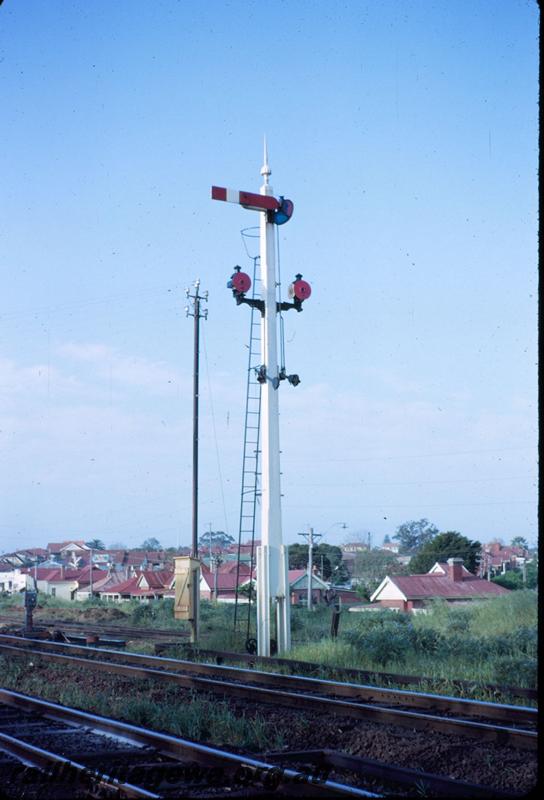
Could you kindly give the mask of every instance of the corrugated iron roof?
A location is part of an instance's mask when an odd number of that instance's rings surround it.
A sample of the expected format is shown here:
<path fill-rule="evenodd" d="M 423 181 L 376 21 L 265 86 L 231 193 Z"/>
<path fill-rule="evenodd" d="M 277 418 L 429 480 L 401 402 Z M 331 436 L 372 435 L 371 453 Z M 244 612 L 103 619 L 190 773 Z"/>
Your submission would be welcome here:
<path fill-rule="evenodd" d="M 435 597 L 450 599 L 459 599 L 503 594 L 509 592 L 505 588 L 485 580 L 480 579 L 475 576 L 467 577 L 463 576 L 463 581 L 452 581 L 447 576 L 423 574 L 424 575 L 398 576 L 388 576 L 390 581 L 397 586 L 407 599 L 427 599 Z"/>

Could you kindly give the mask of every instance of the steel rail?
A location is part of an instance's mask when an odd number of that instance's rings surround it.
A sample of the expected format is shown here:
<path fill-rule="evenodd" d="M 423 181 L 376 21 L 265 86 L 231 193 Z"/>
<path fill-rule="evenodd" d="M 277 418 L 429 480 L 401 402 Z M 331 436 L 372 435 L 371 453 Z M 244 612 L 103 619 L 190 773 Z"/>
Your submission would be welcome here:
<path fill-rule="evenodd" d="M 121 659 L 126 662 L 178 672 L 190 673 L 237 680 L 291 690 L 324 694 L 328 696 L 349 698 L 405 706 L 514 723 L 537 723 L 538 710 L 530 707 L 471 700 L 449 696 L 380 687 L 299 676 L 294 676 L 220 665 L 214 665 L 155 656 L 58 643 L 39 641 L 39 647 L 52 651 L 59 650 L 71 653 Z M 0 649 L 3 642 L 14 642 L 28 648 L 33 640 L 8 634 L 0 635 Z"/>
<path fill-rule="evenodd" d="M 266 759 L 278 763 L 315 763 L 322 767 L 335 767 L 353 772 L 359 776 L 370 776 L 374 778 L 407 786 L 418 786 L 422 795 L 427 796 L 431 791 L 434 795 L 473 798 L 509 798 L 520 797 L 522 793 L 510 792 L 492 787 L 447 777 L 396 765 L 392 765 L 377 760 L 328 749 L 317 750 L 280 752 L 266 752 Z"/>
<path fill-rule="evenodd" d="M 148 730 L 132 724 L 71 708 L 38 698 L 0 688 L 0 702 L 10 706 L 23 709 L 55 721 L 67 722 L 116 735 L 137 743 L 152 747 L 161 753 L 181 761 L 191 760 L 207 766 L 220 766 L 239 775 L 242 782 L 259 784 L 266 781 L 267 776 L 278 777 L 280 785 L 288 785 L 290 791 L 300 789 L 304 795 L 310 789 L 314 793 L 327 797 L 337 796 L 358 797 L 380 797 L 381 795 L 349 785 L 327 780 L 323 781 L 312 780 L 312 776 L 306 773 L 289 769 L 278 770 L 275 766 L 255 758 L 234 753 L 168 734 Z"/>
<path fill-rule="evenodd" d="M 440 716 L 336 699 L 319 695 L 311 695 L 187 675 L 139 666 L 124 665 L 117 663 L 62 654 L 5 644 L 0 644 L 0 649 L 14 652 L 19 655 L 30 655 L 79 666 L 88 667 L 92 664 L 94 669 L 130 677 L 146 678 L 176 683 L 186 688 L 219 694 L 236 696 L 248 700 L 322 712 L 326 711 L 344 716 L 426 730 L 430 729 L 449 734 L 466 736 L 527 749 L 537 749 L 537 735 L 534 731 Z"/>
<path fill-rule="evenodd" d="M 107 623 L 93 622 L 76 622 L 72 621 L 40 619 L 34 616 L 35 627 L 50 627 L 61 629 L 94 632 L 108 634 L 115 634 L 134 635 L 135 637 L 148 638 L 168 636 L 172 637 L 179 636 L 180 640 L 179 644 L 184 644 L 187 642 L 181 640 L 187 639 L 189 635 L 187 631 L 174 629 L 170 630 L 166 629 L 150 629 L 126 626 Z M 24 624 L 24 619 L 20 617 L 7 615 L 0 615 L 0 621 Z"/>
<path fill-rule="evenodd" d="M 64 757 L 60 755 L 35 746 L 19 739 L 0 732 L 0 750 L 16 758 L 26 764 L 43 772 L 59 766 L 65 775 L 77 776 L 79 782 L 92 785 L 93 789 L 113 791 L 118 796 L 143 800 L 160 800 L 160 796 L 141 787 L 115 779 L 106 774 Z"/>
<path fill-rule="evenodd" d="M 57 620 L 37 621 L 38 625 L 50 626 L 60 628 L 69 626 L 75 629 L 116 634 L 132 634 L 141 638 L 149 638 L 165 636 L 179 636 L 181 640 L 155 645 L 160 648 L 168 646 L 180 646 L 195 654 L 214 659 L 219 663 L 223 660 L 241 661 L 252 665 L 256 664 L 267 665 L 273 664 L 299 670 L 318 670 L 328 669 L 347 678 L 363 681 L 376 679 L 404 685 L 427 683 L 438 684 L 452 684 L 470 690 L 476 686 L 487 691 L 523 697 L 534 700 L 538 700 L 538 690 L 524 687 L 504 686 L 460 679 L 450 680 L 411 675 L 344 668 L 313 662 L 276 657 L 267 657 L 227 651 L 219 651 L 202 648 L 196 648 L 187 641 L 188 632 L 180 630 L 133 628 L 113 624 L 102 627 L 100 623 L 88 623 L 64 622 Z M 24 623 L 22 618 L 11 615 L 0 615 L 0 620 Z"/>
<path fill-rule="evenodd" d="M 441 678 L 434 678 L 396 673 L 392 673 L 345 668 L 314 662 L 277 657 L 267 657 L 229 651 L 220 651 L 195 647 L 187 642 L 174 642 L 155 645 L 160 648 L 167 646 L 181 646 L 197 657 L 201 655 L 206 658 L 213 658 L 218 664 L 226 660 L 243 662 L 252 666 L 258 664 L 265 666 L 271 664 L 291 669 L 320 671 L 326 669 L 355 680 L 364 681 L 376 679 L 402 685 L 429 683 L 437 685 L 442 684 L 454 684 L 461 688 L 470 690 L 476 686 L 487 691 L 525 697 L 529 699 L 538 700 L 538 690 L 530 688 L 498 685 L 460 679 L 448 680 Z"/>

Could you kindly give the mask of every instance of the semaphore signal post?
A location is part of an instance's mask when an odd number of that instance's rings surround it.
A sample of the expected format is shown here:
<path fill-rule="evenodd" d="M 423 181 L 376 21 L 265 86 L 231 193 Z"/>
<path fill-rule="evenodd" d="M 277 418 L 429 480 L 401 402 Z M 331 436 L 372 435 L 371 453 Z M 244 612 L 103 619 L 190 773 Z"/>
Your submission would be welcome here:
<path fill-rule="evenodd" d="M 259 656 L 271 655 L 271 603 L 275 610 L 277 648 L 280 653 L 290 650 L 290 615 L 287 548 L 282 540 L 279 423 L 279 403 L 278 390 L 284 378 L 295 387 L 299 382 L 298 375 L 288 375 L 278 366 L 278 313 L 289 309 L 302 310 L 302 302 L 310 296 L 311 288 L 299 274 L 289 288 L 290 302 L 277 302 L 277 276 L 275 239 L 277 225 L 286 223 L 293 214 L 293 203 L 289 200 L 274 197 L 269 181 L 271 172 L 265 143 L 262 172 L 263 182 L 258 194 L 212 186 L 212 199 L 236 203 L 260 214 L 260 244 L 261 300 L 249 299 L 244 296 L 251 286 L 251 279 L 237 267 L 228 284 L 238 305 L 245 303 L 257 307 L 261 314 L 261 365 L 258 371 L 258 379 L 261 384 L 261 400 L 260 433 L 262 470 L 261 521 L 261 546 L 257 548 L 257 643 Z"/>

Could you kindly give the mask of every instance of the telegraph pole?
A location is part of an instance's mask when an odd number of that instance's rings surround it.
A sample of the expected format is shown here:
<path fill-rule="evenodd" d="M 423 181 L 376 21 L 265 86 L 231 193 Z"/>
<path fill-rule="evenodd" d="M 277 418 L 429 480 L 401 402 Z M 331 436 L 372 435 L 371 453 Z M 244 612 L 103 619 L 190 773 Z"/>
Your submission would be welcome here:
<path fill-rule="evenodd" d="M 312 567 L 313 547 L 314 541 L 317 541 L 322 538 L 322 534 L 315 534 L 313 528 L 309 526 L 309 533 L 297 533 L 301 536 L 308 542 L 308 565 L 307 570 L 308 574 L 307 601 L 309 610 L 314 610 L 312 598 Z"/>
<path fill-rule="evenodd" d="M 192 301 L 192 306 L 186 306 L 186 317 L 194 317 L 194 346 L 193 369 L 193 468 L 192 491 L 192 529 L 191 558 L 198 559 L 198 442 L 199 420 L 199 354 L 200 322 L 201 318 L 207 319 L 208 309 L 201 311 L 201 301 L 208 302 L 208 291 L 201 295 L 199 294 L 200 282 L 198 278 L 194 284 L 194 294 L 190 294 L 190 289 L 186 289 L 186 297 Z M 191 624 L 191 641 L 196 642 L 198 638 L 199 618 L 199 581 L 195 579 L 191 585 L 194 614 Z"/>
<path fill-rule="evenodd" d="M 300 381 L 298 375 L 288 375 L 278 366 L 277 327 L 277 313 L 289 309 L 302 310 L 302 302 L 311 295 L 311 287 L 298 275 L 289 288 L 290 302 L 278 302 L 275 237 L 277 225 L 285 224 L 293 214 L 293 202 L 282 197 L 276 198 L 269 183 L 271 171 L 265 142 L 264 163 L 260 172 L 264 182 L 258 194 L 212 186 L 212 199 L 236 203 L 247 209 L 259 212 L 261 287 L 261 299 L 249 299 L 244 296 L 251 286 L 251 279 L 237 267 L 228 284 L 238 305 L 245 303 L 261 311 L 261 365 L 258 370 L 258 380 L 261 385 L 261 403 L 260 438 L 262 471 L 261 516 L 261 546 L 257 548 L 257 632 L 258 652 L 259 656 L 269 656 L 271 652 L 271 600 L 275 607 L 277 648 L 280 653 L 290 650 L 290 615 L 287 548 L 282 542 L 280 471 L 279 418 L 278 388 L 284 378 L 295 387 Z"/>

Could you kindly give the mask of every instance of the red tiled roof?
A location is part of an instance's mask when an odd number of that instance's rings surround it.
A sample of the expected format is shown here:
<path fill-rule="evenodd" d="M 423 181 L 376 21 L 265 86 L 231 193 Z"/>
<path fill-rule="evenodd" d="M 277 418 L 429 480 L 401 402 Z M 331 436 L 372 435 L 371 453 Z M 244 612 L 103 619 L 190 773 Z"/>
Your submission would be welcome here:
<path fill-rule="evenodd" d="M 134 577 L 116 584 L 110 586 L 109 584 L 101 589 L 101 593 L 105 593 L 126 594 L 130 594 L 137 589 L 137 585 L 139 577 L 135 575 Z"/>
<path fill-rule="evenodd" d="M 106 575 L 104 579 L 101 579 L 95 582 L 94 587 L 97 591 L 104 592 L 109 592 L 114 591 L 116 587 L 122 584 L 127 582 L 126 577 L 114 572 L 109 575 Z"/>
<path fill-rule="evenodd" d="M 86 586 L 90 586 L 90 580 L 91 570 L 89 565 L 79 570 L 78 583 L 78 588 L 81 589 Z M 105 576 L 105 571 L 93 565 L 92 573 L 93 577 L 93 590 L 98 582 L 103 582 Z"/>
<path fill-rule="evenodd" d="M 288 580 L 290 586 L 304 576 L 307 576 L 307 569 L 298 569 L 296 570 L 288 570 Z M 322 583 L 327 583 L 323 579 L 313 573 L 313 578 L 315 578 Z"/>
<path fill-rule="evenodd" d="M 230 561 L 224 563 L 220 565 L 218 572 L 220 574 L 236 574 L 238 568 L 237 561 Z M 248 576 L 251 570 L 250 569 L 249 564 L 241 562 L 239 566 L 239 576 Z"/>
<path fill-rule="evenodd" d="M 15 551 L 16 552 L 12 554 L 18 553 L 34 555 L 40 555 L 47 556 L 48 552 L 46 549 L 37 547 L 38 548 L 27 548 Z"/>
<path fill-rule="evenodd" d="M 289 584 L 297 580 L 303 576 L 307 574 L 307 569 L 297 569 L 295 570 L 288 570 L 288 576 Z"/>
<path fill-rule="evenodd" d="M 58 553 L 64 547 L 70 544 L 75 544 L 86 549 L 88 549 L 84 541 L 82 540 L 66 540 L 66 541 L 54 543 L 50 543 L 47 545 L 47 549 L 49 552 Z"/>
<path fill-rule="evenodd" d="M 38 580 L 43 581 L 48 581 L 56 579 L 56 575 L 60 576 L 61 570 L 60 568 L 43 567 L 39 567 L 36 569 L 31 567 L 25 569 L 24 572 L 34 577 Z"/>
<path fill-rule="evenodd" d="M 147 582 L 150 589 L 157 588 L 165 588 L 169 586 L 174 576 L 174 572 L 170 570 L 145 570 L 138 575 L 140 582 L 143 576 Z"/>
<path fill-rule="evenodd" d="M 216 584 L 218 592 L 230 591 L 234 591 L 237 585 L 236 576 L 236 572 L 232 573 L 218 572 L 216 578 L 213 572 L 203 565 L 201 570 L 203 578 L 204 578 L 210 590 L 214 590 Z M 243 576 L 240 574 L 238 583 L 240 584 L 246 581 L 249 576 L 247 574 Z"/>

